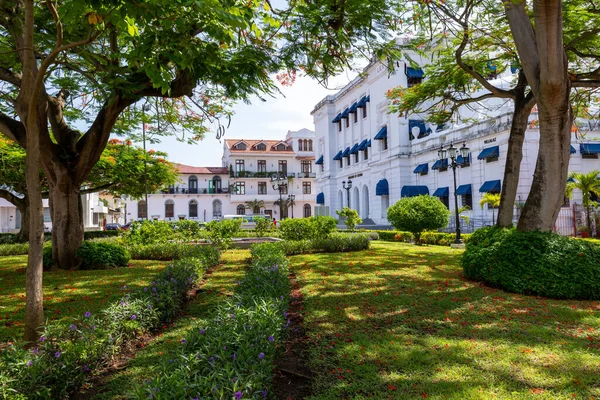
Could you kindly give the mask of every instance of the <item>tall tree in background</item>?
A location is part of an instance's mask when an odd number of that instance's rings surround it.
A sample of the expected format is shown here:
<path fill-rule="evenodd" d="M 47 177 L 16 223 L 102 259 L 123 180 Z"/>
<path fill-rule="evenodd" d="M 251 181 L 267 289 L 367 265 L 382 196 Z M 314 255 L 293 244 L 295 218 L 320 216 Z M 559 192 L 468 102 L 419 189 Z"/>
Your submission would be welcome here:
<path fill-rule="evenodd" d="M 570 181 L 567 183 L 565 193 L 571 199 L 575 189 L 582 191 L 582 204 L 586 211 L 586 225 L 589 233 L 591 230 L 591 210 L 592 206 L 597 206 L 597 203 L 592 201 L 592 195 L 600 196 L 600 170 L 594 170 L 587 173 L 571 172 L 569 175 Z"/>
<path fill-rule="evenodd" d="M 145 153 L 141 148 L 133 146 L 128 142 L 124 143 L 116 139 L 111 139 L 98 162 L 88 176 L 81 189 L 80 194 L 92 193 L 103 191 L 115 196 L 128 195 L 134 198 L 141 198 L 145 192 L 144 180 L 139 178 L 144 175 L 144 161 L 147 165 L 147 183 L 149 192 L 154 192 L 160 188 L 176 183 L 178 176 L 178 171 L 176 167 L 165 159 L 167 154 L 151 150 Z M 22 216 L 21 227 L 17 237 L 18 241 L 29 241 L 29 215 L 27 188 L 25 181 L 25 164 L 26 152 L 22 147 L 12 141 L 0 138 L 0 197 L 9 201 L 16 206 Z M 44 175 L 40 170 L 40 182 L 42 186 L 43 198 L 48 198 L 48 185 Z"/>

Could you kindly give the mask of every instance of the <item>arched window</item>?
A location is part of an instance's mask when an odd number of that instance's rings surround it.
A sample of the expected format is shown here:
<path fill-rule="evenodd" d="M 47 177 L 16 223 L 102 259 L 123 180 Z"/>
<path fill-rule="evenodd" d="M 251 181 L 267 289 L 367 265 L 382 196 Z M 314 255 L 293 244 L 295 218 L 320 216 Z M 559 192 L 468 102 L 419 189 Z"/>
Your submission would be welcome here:
<path fill-rule="evenodd" d="M 222 216 L 222 205 L 221 201 L 217 199 L 218 200 L 214 200 L 212 204 L 213 208 L 213 218 L 221 218 Z"/>
<path fill-rule="evenodd" d="M 198 181 L 196 176 L 190 176 L 188 180 L 188 185 L 189 193 L 198 193 Z"/>
<path fill-rule="evenodd" d="M 218 176 L 214 176 L 212 182 L 213 182 L 213 186 L 215 190 L 216 193 L 221 193 L 222 189 L 222 184 L 221 177 Z"/>
<path fill-rule="evenodd" d="M 237 215 L 245 215 L 246 207 L 243 205 L 241 204 L 237 206 L 236 211 Z"/>
<path fill-rule="evenodd" d="M 266 149 L 266 145 L 264 143 L 260 143 L 255 146 L 255 147 L 256 150 L 261 151 L 265 151 Z"/>
<path fill-rule="evenodd" d="M 174 201 L 169 199 L 170 200 L 166 200 L 165 205 L 165 218 L 174 218 Z"/>
<path fill-rule="evenodd" d="M 191 200 L 189 203 L 189 210 L 188 215 L 189 213 L 189 218 L 197 218 L 198 216 L 198 202 L 195 200 Z"/>
<path fill-rule="evenodd" d="M 298 141 L 298 149 L 299 151 L 303 151 L 303 141 L 304 140 L 300 139 Z"/>
<path fill-rule="evenodd" d="M 138 202 L 137 207 L 138 212 L 137 210 L 138 219 L 146 219 L 148 218 L 147 211 L 146 202 L 143 200 L 142 200 Z"/>
<path fill-rule="evenodd" d="M 303 214 L 304 218 L 308 218 L 312 216 L 311 215 L 312 209 L 310 204 L 305 204 L 303 207 Z"/>
<path fill-rule="evenodd" d="M 314 141 L 310 140 L 308 142 L 308 151 L 313 151 L 313 142 Z"/>

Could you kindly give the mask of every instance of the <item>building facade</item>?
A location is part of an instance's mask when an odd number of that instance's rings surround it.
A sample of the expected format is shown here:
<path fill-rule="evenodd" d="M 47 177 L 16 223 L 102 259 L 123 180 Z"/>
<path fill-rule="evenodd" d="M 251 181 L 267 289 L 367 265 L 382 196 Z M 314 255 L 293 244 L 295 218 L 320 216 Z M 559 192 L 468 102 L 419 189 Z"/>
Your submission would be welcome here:
<path fill-rule="evenodd" d="M 126 213 L 128 221 L 146 219 L 174 221 L 188 219 L 206 222 L 221 218 L 225 215 L 242 215 L 254 213 L 248 208 L 249 202 L 262 205 L 259 212 L 271 215 L 274 219 L 282 219 L 279 204 L 281 198 L 283 217 L 299 218 L 311 216 L 316 203 L 314 183 L 315 174 L 313 170 L 315 161 L 314 143 L 314 132 L 304 129 L 299 131 L 289 131 L 284 140 L 261 140 L 229 139 L 225 140 L 221 167 L 197 167 L 178 164 L 180 173 L 179 184 L 148 195 L 148 207 L 146 211 L 145 200 L 126 198 Z M 284 175 L 286 184 L 282 188 L 281 197 L 278 188 L 274 189 L 270 178 Z"/>
<path fill-rule="evenodd" d="M 494 210 L 480 207 L 479 202 L 485 192 L 501 192 L 512 114 L 512 104 L 501 99 L 490 99 L 485 107 L 477 109 L 464 108 L 460 110 L 461 120 L 441 126 L 424 122 L 424 115 L 413 114 L 397 115 L 388 113 L 389 102 L 385 93 L 396 86 L 409 87 L 426 79 L 422 70 L 413 68 L 408 63 L 396 62 L 394 73 L 390 74 L 386 65 L 376 62 L 368 66 L 363 73 L 334 95 L 328 96 L 316 105 L 312 113 L 314 119 L 317 163 L 317 201 L 327 214 L 335 216 L 335 211 L 347 206 L 356 209 L 365 222 L 387 226 L 387 208 L 403 197 L 424 194 L 436 195 L 454 212 L 454 195 L 453 172 L 448 166 L 448 160 L 438 160 L 438 150 L 453 143 L 460 148 L 464 143 L 470 150 L 470 155 L 465 161 L 460 156 L 457 172 L 458 207 L 469 206 L 471 210 L 462 214 L 470 218 L 472 228 L 491 224 Z M 600 168 L 600 135 L 598 121 L 588 121 L 573 132 L 571 152 L 570 171 L 587 172 Z M 516 218 L 529 193 L 538 151 L 539 132 L 535 109 L 530 118 L 530 126 L 526 133 L 515 214 Z M 509 85 L 517 76 L 510 69 L 501 76 L 494 76 L 492 83 L 498 86 Z M 574 193 L 574 201 L 581 203 L 581 193 Z M 352 187 L 348 190 L 348 181 L 352 181 Z"/>

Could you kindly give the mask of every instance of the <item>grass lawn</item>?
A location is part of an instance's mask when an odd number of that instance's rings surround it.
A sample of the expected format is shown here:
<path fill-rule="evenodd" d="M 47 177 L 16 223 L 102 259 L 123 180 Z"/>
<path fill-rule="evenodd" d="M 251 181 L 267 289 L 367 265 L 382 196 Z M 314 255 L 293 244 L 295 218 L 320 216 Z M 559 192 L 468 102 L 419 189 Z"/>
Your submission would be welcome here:
<path fill-rule="evenodd" d="M 53 271 L 44 273 L 43 282 L 45 317 L 49 320 L 59 320 L 71 317 L 81 317 L 86 311 L 97 312 L 118 299 L 127 291 L 147 285 L 152 277 L 168 263 L 157 261 L 139 261 L 131 260 L 130 267 L 107 270 L 85 271 Z M 22 336 L 25 316 L 25 271 L 27 256 L 0 257 L 0 343 Z"/>
<path fill-rule="evenodd" d="M 600 398 L 600 303 L 584 301 L 561 301 L 511 294 L 464 280 L 459 263 L 461 251 L 439 246 L 421 247 L 398 243 L 373 242 L 370 250 L 354 253 L 301 255 L 291 259 L 304 299 L 305 323 L 309 340 L 310 361 L 315 377 L 313 398 L 318 399 L 417 399 L 543 399 Z"/>
<path fill-rule="evenodd" d="M 186 315 L 179 319 L 158 337 L 136 353 L 134 358 L 130 360 L 128 367 L 108 377 L 101 392 L 92 398 L 96 400 L 117 399 L 127 398 L 127 394 L 134 388 L 142 385 L 146 379 L 155 376 L 156 368 L 163 368 L 172 358 L 169 353 L 174 351 L 181 343 L 187 332 L 199 323 L 211 321 L 213 312 L 218 304 L 223 301 L 234 292 L 237 283 L 245 274 L 246 265 L 249 260 L 250 254 L 249 250 L 234 250 L 223 253 L 224 264 L 217 267 L 212 274 L 208 276 L 206 282 L 194 300 L 189 303 Z"/>

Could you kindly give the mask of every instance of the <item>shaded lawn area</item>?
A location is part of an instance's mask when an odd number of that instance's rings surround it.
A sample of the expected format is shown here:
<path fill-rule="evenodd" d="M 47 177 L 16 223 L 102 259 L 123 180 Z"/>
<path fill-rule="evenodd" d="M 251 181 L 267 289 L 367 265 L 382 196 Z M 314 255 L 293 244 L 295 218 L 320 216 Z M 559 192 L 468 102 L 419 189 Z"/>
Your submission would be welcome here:
<path fill-rule="evenodd" d="M 147 285 L 158 271 L 169 263 L 160 261 L 142 261 L 132 260 L 129 267 L 106 270 L 84 271 L 56 271 L 44 272 L 43 281 L 44 306 L 46 319 L 52 321 L 60 320 L 83 316 L 86 311 L 97 312 L 121 298 L 125 292 Z M 27 256 L 0 257 L 0 343 L 22 336 L 25 317 L 25 269 L 27 261 Z"/>
<path fill-rule="evenodd" d="M 114 399 L 131 398 L 127 396 L 136 388 L 143 388 L 145 380 L 155 376 L 158 370 L 169 367 L 169 361 L 175 357 L 177 348 L 182 345 L 181 340 L 186 336 L 189 329 L 193 329 L 199 324 L 205 326 L 212 320 L 213 313 L 217 306 L 233 294 L 238 282 L 245 274 L 245 270 L 250 257 L 250 250 L 231 250 L 224 253 L 222 257 L 224 264 L 217 266 L 214 272 L 206 277 L 206 281 L 194 299 L 189 302 L 185 315 L 177 320 L 145 347 L 137 352 L 129 362 L 128 367 L 104 379 L 104 385 L 96 395 L 90 398 L 97 400 L 102 399 Z"/>
<path fill-rule="evenodd" d="M 374 398 L 410 399 L 421 398 L 444 399 L 533 399 L 600 398 L 600 306 L 598 302 L 550 300 L 507 293 L 465 280 L 459 265 L 460 251 L 440 246 L 422 247 L 399 243 L 373 242 L 370 250 L 353 253 L 301 255 L 290 258 L 304 297 L 305 323 L 309 340 L 310 361 L 315 377 L 313 399 L 351 399 Z"/>

